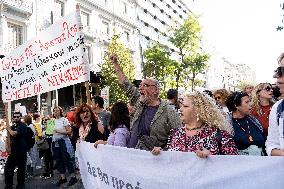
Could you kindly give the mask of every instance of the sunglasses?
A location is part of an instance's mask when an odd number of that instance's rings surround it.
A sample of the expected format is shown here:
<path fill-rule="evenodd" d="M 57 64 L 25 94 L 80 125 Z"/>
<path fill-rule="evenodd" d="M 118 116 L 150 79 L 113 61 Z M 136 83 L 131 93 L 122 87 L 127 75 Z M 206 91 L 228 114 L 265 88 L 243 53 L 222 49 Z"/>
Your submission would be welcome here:
<path fill-rule="evenodd" d="M 20 118 L 22 116 L 13 116 L 13 118 Z"/>
<path fill-rule="evenodd" d="M 220 100 L 221 98 L 221 96 L 217 96 L 213 98 L 216 100 Z"/>
<path fill-rule="evenodd" d="M 265 90 L 265 91 L 269 92 L 274 89 L 270 86 L 268 86 L 262 89 L 260 89 L 256 92 L 260 92 L 261 90 Z"/>
<path fill-rule="evenodd" d="M 284 67 L 279 67 L 274 71 L 274 75 L 277 77 L 280 77 L 284 75 Z"/>

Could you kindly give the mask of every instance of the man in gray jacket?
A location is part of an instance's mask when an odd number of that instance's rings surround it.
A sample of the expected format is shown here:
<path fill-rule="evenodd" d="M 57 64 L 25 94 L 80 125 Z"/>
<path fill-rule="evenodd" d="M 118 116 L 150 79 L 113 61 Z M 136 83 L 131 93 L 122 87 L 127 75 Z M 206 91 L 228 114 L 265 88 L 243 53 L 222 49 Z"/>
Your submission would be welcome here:
<path fill-rule="evenodd" d="M 165 148 L 169 134 L 171 129 L 181 127 L 181 122 L 179 116 L 175 112 L 167 103 L 159 98 L 160 89 L 159 88 L 159 82 L 154 79 L 145 79 L 140 83 L 139 89 L 129 82 L 118 63 L 118 59 L 116 55 L 110 57 L 113 64 L 118 77 L 119 83 L 121 87 L 126 93 L 132 104 L 135 104 L 135 111 L 134 116 L 131 122 L 131 137 L 129 142 L 128 147 L 151 151 L 154 146 Z"/>

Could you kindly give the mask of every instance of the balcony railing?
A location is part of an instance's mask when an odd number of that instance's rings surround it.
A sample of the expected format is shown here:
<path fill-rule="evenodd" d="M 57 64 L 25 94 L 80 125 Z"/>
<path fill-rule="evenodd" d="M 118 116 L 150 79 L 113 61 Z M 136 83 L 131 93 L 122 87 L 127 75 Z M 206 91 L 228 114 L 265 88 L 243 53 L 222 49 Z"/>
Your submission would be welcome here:
<path fill-rule="evenodd" d="M 0 0 L 0 3 L 6 5 L 7 5 L 12 8 L 17 10 L 18 11 L 25 13 L 27 13 L 32 14 L 33 10 L 33 2 L 30 0 Z"/>
<path fill-rule="evenodd" d="M 89 26 L 85 26 L 83 29 L 84 34 L 89 37 L 94 38 L 94 37 L 98 37 L 98 33 L 97 30 L 94 29 Z"/>

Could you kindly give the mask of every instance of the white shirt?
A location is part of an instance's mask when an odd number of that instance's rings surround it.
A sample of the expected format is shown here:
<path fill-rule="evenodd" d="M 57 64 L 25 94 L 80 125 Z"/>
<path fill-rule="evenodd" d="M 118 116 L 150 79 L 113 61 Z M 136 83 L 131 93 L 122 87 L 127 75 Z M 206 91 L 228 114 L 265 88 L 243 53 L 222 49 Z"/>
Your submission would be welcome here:
<path fill-rule="evenodd" d="M 69 124 L 69 121 L 64 117 L 62 117 L 58 119 L 55 119 L 55 126 L 54 130 L 66 132 L 66 128 Z M 53 136 L 53 141 L 59 140 L 60 139 L 66 136 L 67 135 L 56 133 L 54 133 Z"/>
<path fill-rule="evenodd" d="M 271 156 L 271 151 L 274 149 L 279 149 L 284 150 L 284 144 L 283 127 L 283 114 L 284 112 L 282 112 L 282 116 L 279 119 L 279 124 L 278 126 L 277 119 L 277 109 L 278 105 L 284 100 L 279 100 L 273 105 L 269 116 L 269 120 L 268 135 L 266 142 L 266 151 L 269 156 Z"/>

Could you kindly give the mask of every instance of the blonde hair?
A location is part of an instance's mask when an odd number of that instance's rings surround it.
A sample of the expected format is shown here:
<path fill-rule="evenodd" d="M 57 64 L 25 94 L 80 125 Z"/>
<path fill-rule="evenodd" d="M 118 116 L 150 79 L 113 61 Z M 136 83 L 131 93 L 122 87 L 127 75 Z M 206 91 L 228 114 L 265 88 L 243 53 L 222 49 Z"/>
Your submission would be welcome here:
<path fill-rule="evenodd" d="M 244 91 L 248 88 L 254 88 L 254 85 L 250 84 L 245 84 L 242 89 L 242 91 L 246 92 Z"/>
<path fill-rule="evenodd" d="M 273 86 L 269 83 L 260 83 L 256 86 L 255 87 L 252 92 L 252 107 L 256 109 L 257 113 L 261 116 L 263 114 L 263 110 L 262 110 L 258 94 L 261 90 L 263 90 L 266 85 L 268 85 L 272 87 Z M 269 103 L 271 107 L 274 103 L 274 102 L 272 98 L 268 100 L 270 101 L 269 102 Z"/>
<path fill-rule="evenodd" d="M 232 134 L 233 130 L 231 126 L 215 103 L 214 99 L 205 94 L 199 92 L 196 92 L 188 94 L 184 95 L 188 98 L 191 98 L 195 107 L 197 119 L 201 120 L 209 126 L 215 127 L 228 132 Z"/>

